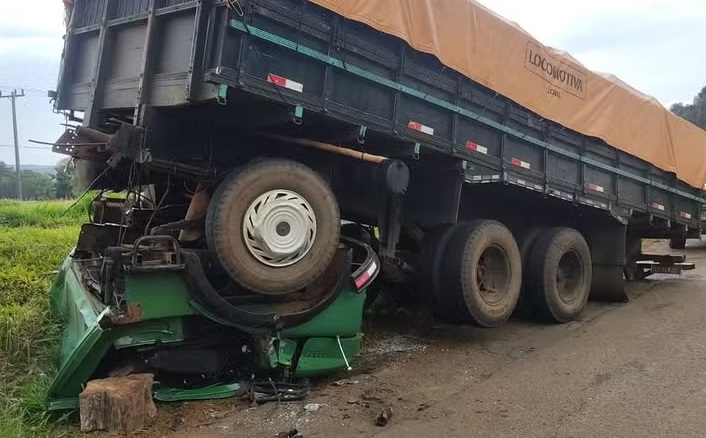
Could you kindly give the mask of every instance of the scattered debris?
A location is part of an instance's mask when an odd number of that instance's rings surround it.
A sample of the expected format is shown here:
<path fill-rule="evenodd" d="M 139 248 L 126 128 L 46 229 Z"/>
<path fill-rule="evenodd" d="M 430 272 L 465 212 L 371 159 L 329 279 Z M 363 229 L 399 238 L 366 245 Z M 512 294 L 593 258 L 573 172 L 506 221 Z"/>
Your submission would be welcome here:
<path fill-rule="evenodd" d="M 369 390 L 365 390 L 361 395 L 361 398 L 366 401 L 372 401 L 377 402 L 384 403 L 384 400 L 380 397 L 376 395 L 373 395 L 373 390 L 371 389 L 367 389 Z"/>
<path fill-rule="evenodd" d="M 359 381 L 350 379 L 342 379 L 337 381 L 336 381 L 331 384 L 333 386 L 337 386 L 354 385 L 359 383 Z"/>
<path fill-rule="evenodd" d="M 304 410 L 308 412 L 314 412 L 318 411 L 321 407 L 323 405 L 316 403 L 309 403 L 304 406 Z"/>
<path fill-rule="evenodd" d="M 292 401 L 304 399 L 308 392 L 308 385 L 304 384 L 299 384 L 275 382 L 271 380 L 266 382 L 256 382 L 251 385 L 249 392 L 249 397 L 254 408 L 259 403 L 263 403 L 271 401 Z"/>
<path fill-rule="evenodd" d="M 426 349 L 426 345 L 422 339 L 406 335 L 394 335 L 376 340 L 373 344 L 365 348 L 367 354 L 371 354 L 377 356 L 392 353 L 419 351 L 423 351 Z"/>
<path fill-rule="evenodd" d="M 423 411 L 429 408 L 430 407 L 429 405 L 425 403 L 420 403 L 417 409 L 418 413 L 419 412 Z"/>
<path fill-rule="evenodd" d="M 303 435 L 296 429 L 291 429 L 290 431 L 286 432 L 282 432 L 278 433 L 276 437 L 279 438 L 303 438 Z"/>
<path fill-rule="evenodd" d="M 184 423 L 184 419 L 179 417 L 175 418 L 174 418 L 169 428 L 173 431 L 177 431 L 183 427 Z"/>
<path fill-rule="evenodd" d="M 382 427 L 387 425 L 391 418 L 393 414 L 392 408 L 389 406 L 385 408 L 381 411 L 381 412 L 377 417 L 375 422 L 376 426 L 378 426 Z"/>

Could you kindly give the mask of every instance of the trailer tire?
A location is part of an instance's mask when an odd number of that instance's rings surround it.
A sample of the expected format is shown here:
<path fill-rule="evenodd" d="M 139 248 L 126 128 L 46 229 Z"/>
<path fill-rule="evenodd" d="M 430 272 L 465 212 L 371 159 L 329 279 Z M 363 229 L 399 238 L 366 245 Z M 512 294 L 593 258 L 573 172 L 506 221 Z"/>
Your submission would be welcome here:
<path fill-rule="evenodd" d="M 531 283 L 528 277 L 530 269 L 529 264 L 531 250 L 539 238 L 547 232 L 548 228 L 543 226 L 537 226 L 524 231 L 516 236 L 520 250 L 523 271 L 523 279 L 520 296 L 515 311 L 515 316 L 527 319 L 531 319 L 534 311 L 532 297 L 533 293 Z"/>
<path fill-rule="evenodd" d="M 432 303 L 439 298 L 440 282 L 440 270 L 443 256 L 449 237 L 452 233 L 453 229 L 452 224 L 442 224 L 431 229 L 424 234 L 421 245 L 418 262 L 420 275 L 419 292 L 423 302 Z"/>
<path fill-rule="evenodd" d="M 511 232 L 499 222 L 490 220 L 477 220 L 472 222 L 458 224 L 453 228 L 443 255 L 443 261 L 440 266 L 440 295 L 435 307 L 437 315 L 450 322 L 463 323 L 469 322 L 473 325 L 488 328 L 501 325 L 511 316 L 519 298 L 522 274 L 521 260 L 519 248 Z"/>
<path fill-rule="evenodd" d="M 583 236 L 575 229 L 559 227 L 549 230 L 537 240 L 530 251 L 527 276 L 529 297 L 533 306 L 534 314 L 544 320 L 563 323 L 576 319 L 584 310 L 591 289 L 592 275 L 592 264 L 590 251 L 587 243 Z"/>
<path fill-rule="evenodd" d="M 686 237 L 680 236 L 676 236 L 678 237 L 672 237 L 669 242 L 669 246 L 671 249 L 680 250 L 684 250 L 686 246 Z"/>
<path fill-rule="evenodd" d="M 330 188 L 320 176 L 303 164 L 283 159 L 265 159 L 249 164 L 229 175 L 216 189 L 208 209 L 205 228 L 209 248 L 214 251 L 229 276 L 243 287 L 257 293 L 272 295 L 282 295 L 302 289 L 314 282 L 327 268 L 335 255 L 340 235 L 340 214 L 336 200 Z"/>

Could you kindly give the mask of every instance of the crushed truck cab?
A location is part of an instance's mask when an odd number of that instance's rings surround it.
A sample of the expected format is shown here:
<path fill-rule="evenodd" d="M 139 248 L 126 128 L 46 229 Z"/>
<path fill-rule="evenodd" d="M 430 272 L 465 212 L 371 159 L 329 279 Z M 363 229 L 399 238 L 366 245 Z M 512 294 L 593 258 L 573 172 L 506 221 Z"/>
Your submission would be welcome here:
<path fill-rule="evenodd" d="M 77 246 L 64 262 L 50 292 L 52 307 L 64 322 L 65 330 L 60 353 L 59 370 L 48 392 L 47 407 L 51 411 L 78 407 L 78 395 L 90 379 L 141 372 L 154 373 L 156 382 L 155 399 L 166 401 L 232 397 L 259 380 L 287 383 L 299 378 L 319 376 L 347 369 L 357 355 L 362 341 L 361 324 L 366 291 L 379 272 L 379 260 L 368 244 L 345 238 L 338 247 L 334 260 L 318 283 L 285 300 L 277 300 L 223 295 L 223 307 L 214 307 L 203 289 L 213 289 L 206 279 L 199 255 L 184 249 L 171 236 L 154 236 L 138 239 L 132 247 L 104 248 L 111 262 L 86 257 L 86 245 L 96 245 L 95 222 L 84 226 Z"/>

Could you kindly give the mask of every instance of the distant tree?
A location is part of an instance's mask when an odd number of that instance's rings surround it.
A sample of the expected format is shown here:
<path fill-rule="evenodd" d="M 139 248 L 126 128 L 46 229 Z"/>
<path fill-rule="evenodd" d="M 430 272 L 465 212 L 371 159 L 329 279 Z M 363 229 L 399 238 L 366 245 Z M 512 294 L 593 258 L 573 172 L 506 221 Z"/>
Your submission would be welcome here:
<path fill-rule="evenodd" d="M 0 198 L 8 198 L 15 197 L 16 193 L 14 192 L 15 182 L 15 170 L 5 163 L 0 160 Z"/>
<path fill-rule="evenodd" d="M 23 198 L 37 200 L 53 199 L 55 196 L 55 184 L 53 176 L 29 170 L 23 170 L 21 173 Z M 13 167 L 8 166 L 5 162 L 0 162 L 0 198 L 16 198 L 17 194 L 17 190 L 16 173 Z"/>
<path fill-rule="evenodd" d="M 22 182 L 23 199 L 39 200 L 52 199 L 55 197 L 55 186 L 52 176 L 29 170 L 24 170 L 21 172 Z"/>
<path fill-rule="evenodd" d="M 58 162 L 55 168 L 54 182 L 55 186 L 55 197 L 58 199 L 68 199 L 74 197 L 74 184 L 75 172 L 71 162 L 71 158 L 65 158 Z"/>
<path fill-rule="evenodd" d="M 670 110 L 674 113 L 696 125 L 706 130 L 706 87 L 704 87 L 697 95 L 694 99 L 692 104 L 677 103 L 671 106 Z"/>

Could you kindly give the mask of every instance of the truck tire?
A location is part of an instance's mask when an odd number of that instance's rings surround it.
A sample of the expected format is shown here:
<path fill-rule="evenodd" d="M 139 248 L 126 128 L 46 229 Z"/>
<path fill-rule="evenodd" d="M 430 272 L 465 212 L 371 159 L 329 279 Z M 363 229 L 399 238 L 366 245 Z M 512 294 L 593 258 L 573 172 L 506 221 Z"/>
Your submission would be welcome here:
<path fill-rule="evenodd" d="M 249 164 L 228 176 L 216 189 L 208 209 L 206 221 L 206 234 L 209 247 L 216 255 L 230 277 L 243 287 L 257 293 L 272 295 L 281 295 L 305 288 L 321 275 L 333 259 L 340 238 L 340 213 L 335 197 L 325 181 L 309 168 L 297 162 L 280 159 L 268 159 Z"/>
<path fill-rule="evenodd" d="M 504 323 L 512 314 L 519 298 L 522 274 L 521 260 L 519 248 L 511 232 L 499 222 L 488 220 L 478 220 L 468 223 L 458 224 L 453 228 L 444 252 L 439 274 L 441 286 L 435 308 L 440 317 L 451 322 L 472 324 L 481 327 L 495 327 Z"/>
<path fill-rule="evenodd" d="M 426 232 L 422 240 L 418 262 L 418 267 L 420 274 L 420 281 L 418 285 L 420 289 L 419 294 L 423 298 L 422 301 L 428 303 L 433 303 L 439 295 L 440 283 L 440 270 L 443 254 L 453 228 L 451 224 L 442 224 Z"/>
<path fill-rule="evenodd" d="M 669 247 L 672 249 L 681 250 L 685 249 L 686 245 L 686 237 L 680 236 L 676 237 L 672 237 L 669 242 Z"/>
<path fill-rule="evenodd" d="M 568 322 L 578 317 L 584 309 L 591 289 L 592 267 L 590 251 L 584 237 L 575 229 L 559 227 L 549 230 L 536 241 L 530 251 L 528 269 L 526 277 L 528 284 L 527 290 L 534 314 L 541 319 L 561 323 Z"/>
<path fill-rule="evenodd" d="M 534 311 L 533 309 L 531 284 L 528 278 L 530 254 L 531 250 L 538 238 L 546 233 L 548 228 L 543 226 L 539 226 L 528 229 L 516 235 L 516 239 L 519 245 L 523 271 L 523 278 L 520 296 L 515 311 L 515 316 L 527 319 L 531 319 Z"/>

